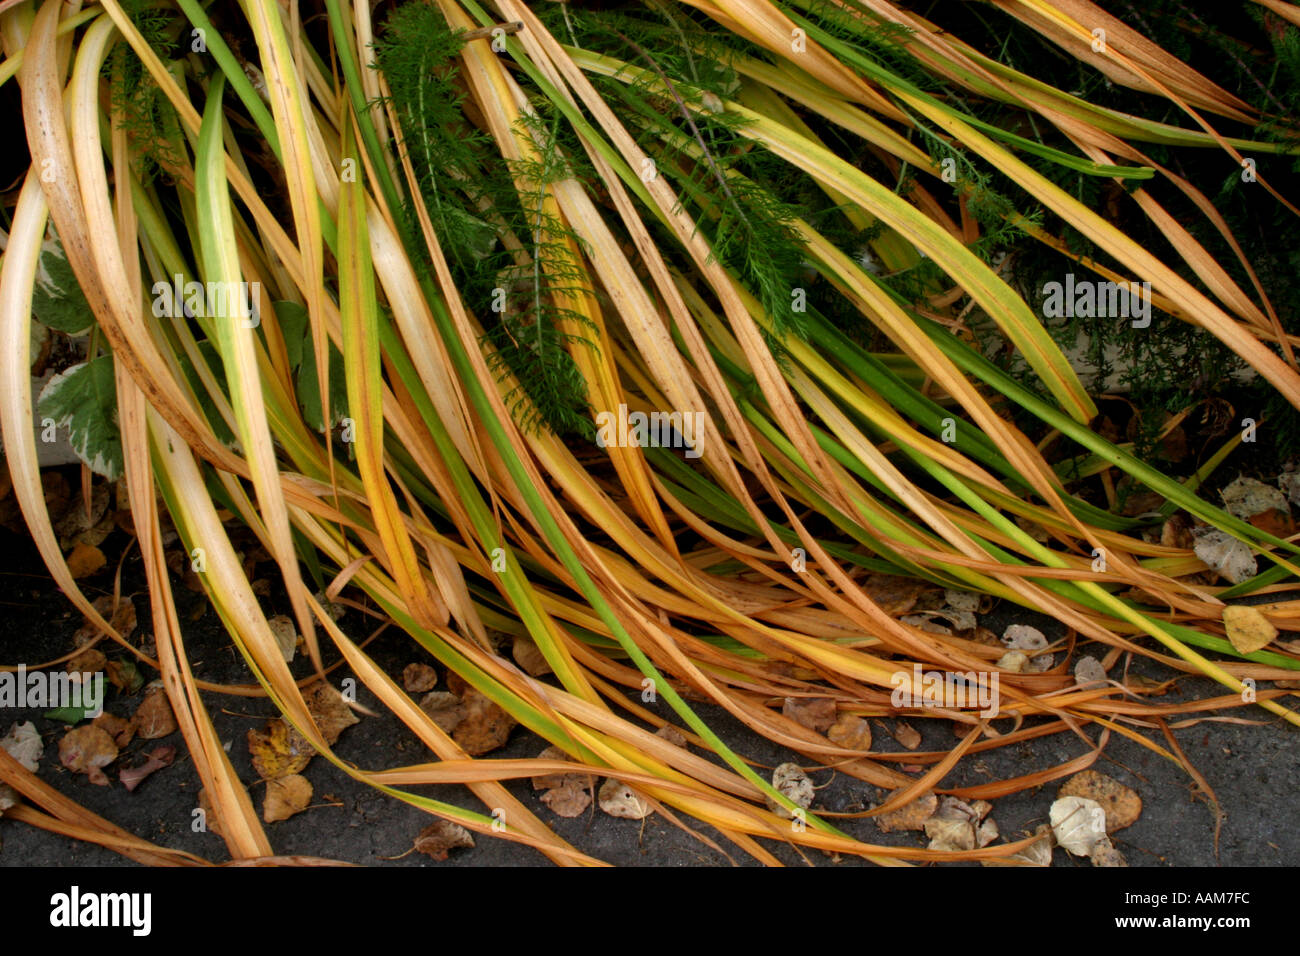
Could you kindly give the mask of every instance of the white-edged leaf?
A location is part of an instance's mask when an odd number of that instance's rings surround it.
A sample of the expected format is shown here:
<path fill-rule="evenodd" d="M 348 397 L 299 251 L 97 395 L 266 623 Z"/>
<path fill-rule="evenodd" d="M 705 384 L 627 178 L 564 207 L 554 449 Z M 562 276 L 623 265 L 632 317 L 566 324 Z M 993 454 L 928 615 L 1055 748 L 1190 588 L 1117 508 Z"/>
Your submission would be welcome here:
<path fill-rule="evenodd" d="M 117 421 L 117 407 L 113 360 L 110 355 L 104 355 L 87 362 L 79 363 L 54 376 L 42 389 L 38 402 L 38 416 L 52 418 L 57 426 L 68 428 L 70 445 L 79 458 L 95 473 L 110 480 L 117 480 L 124 473 L 121 437 Z"/>

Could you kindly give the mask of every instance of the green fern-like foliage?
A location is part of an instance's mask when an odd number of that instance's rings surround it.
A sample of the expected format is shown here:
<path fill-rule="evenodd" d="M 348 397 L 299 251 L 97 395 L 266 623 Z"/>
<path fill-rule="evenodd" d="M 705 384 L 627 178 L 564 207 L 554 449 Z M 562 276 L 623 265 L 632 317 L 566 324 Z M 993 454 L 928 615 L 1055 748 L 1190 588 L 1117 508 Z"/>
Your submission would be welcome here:
<path fill-rule="evenodd" d="M 125 43 L 117 43 L 104 67 L 111 80 L 111 96 L 113 108 L 121 117 L 120 123 L 136 143 L 140 158 L 132 171 L 147 186 L 168 166 L 180 162 L 176 144 L 180 141 L 180 125 L 175 110 L 134 51 Z M 123 0 L 122 8 L 152 49 L 166 62 L 171 59 L 182 20 L 176 11 L 155 5 L 146 0 Z"/>
<path fill-rule="evenodd" d="M 784 334 L 806 337 L 805 314 L 797 310 L 791 293 L 803 268 L 804 250 L 790 223 L 808 211 L 790 195 L 805 176 L 752 144 L 739 133 L 741 118 L 722 109 L 722 99 L 735 97 L 741 80 L 730 63 L 731 53 L 715 31 L 686 12 L 650 2 L 640 9 L 547 11 L 551 28 L 575 44 L 622 60 L 643 73 L 631 84 L 620 78 L 594 78 L 642 149 L 655 161 L 655 174 L 668 176 L 683 205 L 707 236 L 713 259 L 738 276 L 753 293 L 772 322 L 774 350 Z M 688 273 L 692 266 L 683 261 L 678 265 Z"/>
<path fill-rule="evenodd" d="M 401 143 L 415 170 L 419 193 L 408 201 L 423 204 L 442 245 L 461 297 L 484 322 L 494 368 L 518 382 L 505 396 L 520 427 L 527 431 L 544 426 L 560 434 L 594 434 L 584 380 L 569 349 L 594 347 L 588 338 L 572 330 L 585 321 L 580 312 L 557 303 L 588 292 L 577 285 L 582 272 L 572 250 L 578 238 L 544 210 L 543 199 L 549 184 L 574 173 L 572 153 L 561 146 L 555 117 L 532 115 L 524 123 L 540 154 L 538 161 L 504 163 L 489 135 L 469 124 L 460 108 L 465 95 L 457 80 L 456 57 L 462 46 L 461 31 L 452 31 L 437 11 L 422 4 L 407 4 L 389 16 L 376 43 L 377 60 L 388 81 L 401 130 Z M 405 229 L 416 220 L 411 208 L 403 216 Z"/>

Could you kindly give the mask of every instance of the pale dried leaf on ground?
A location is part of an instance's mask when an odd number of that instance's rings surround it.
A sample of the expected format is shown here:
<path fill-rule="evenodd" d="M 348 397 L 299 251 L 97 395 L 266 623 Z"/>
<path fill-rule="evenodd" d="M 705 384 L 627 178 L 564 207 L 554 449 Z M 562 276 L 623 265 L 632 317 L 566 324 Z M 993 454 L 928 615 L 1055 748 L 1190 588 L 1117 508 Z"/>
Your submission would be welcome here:
<path fill-rule="evenodd" d="M 649 815 L 651 811 L 649 803 L 631 787 L 610 777 L 600 788 L 598 796 L 600 809 L 608 815 L 620 818 L 639 820 Z"/>

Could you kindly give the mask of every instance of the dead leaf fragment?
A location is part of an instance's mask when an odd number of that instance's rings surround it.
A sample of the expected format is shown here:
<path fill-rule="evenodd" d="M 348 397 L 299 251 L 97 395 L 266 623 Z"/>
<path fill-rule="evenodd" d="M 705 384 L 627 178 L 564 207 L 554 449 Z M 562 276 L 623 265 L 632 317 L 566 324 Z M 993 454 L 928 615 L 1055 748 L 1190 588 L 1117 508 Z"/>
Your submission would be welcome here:
<path fill-rule="evenodd" d="M 924 831 L 930 842 L 927 849 L 938 851 L 967 851 L 975 848 L 976 839 L 974 829 L 968 819 L 944 816 L 937 814 L 924 822 Z"/>
<path fill-rule="evenodd" d="M 101 769 L 117 759 L 119 751 L 112 738 L 102 729 L 91 724 L 75 728 L 67 732 L 59 743 L 60 763 L 75 773 L 85 773 L 91 782 L 103 786 L 110 782 Z"/>
<path fill-rule="evenodd" d="M 531 676 L 536 677 L 550 673 L 553 669 L 534 641 L 525 635 L 516 635 L 513 640 L 512 655 L 517 664 L 527 673 Z"/>
<path fill-rule="evenodd" d="M 80 673 L 87 673 L 91 674 L 104 671 L 108 663 L 106 656 L 96 648 L 86 649 L 65 663 L 65 671 L 73 674 Z"/>
<path fill-rule="evenodd" d="M 421 693 L 429 691 L 436 686 L 438 678 L 436 669 L 429 665 L 422 663 L 411 663 L 403 670 L 403 685 L 406 691 L 414 693 Z"/>
<path fill-rule="evenodd" d="M 92 721 L 93 725 L 97 726 L 106 731 L 114 740 L 119 749 L 125 747 L 134 738 L 136 726 L 134 721 L 125 719 L 106 711 Z"/>
<path fill-rule="evenodd" d="M 921 734 L 909 724 L 901 720 L 895 722 L 892 732 L 892 735 L 898 743 L 908 750 L 915 750 L 921 743 Z"/>
<path fill-rule="evenodd" d="M 136 767 L 123 769 L 119 773 L 119 780 L 129 792 L 133 792 L 136 787 L 146 778 L 158 770 L 165 768 L 173 763 L 176 751 L 175 746 L 161 745 L 156 747 L 146 755 L 147 759 L 145 763 Z"/>
<path fill-rule="evenodd" d="M 811 779 L 797 764 L 787 762 L 776 767 L 772 776 L 772 784 L 775 789 L 794 803 L 798 807 L 806 809 L 811 806 L 816 792 Z M 765 796 L 767 806 L 778 816 L 784 819 L 792 819 L 792 813 L 769 796 Z"/>
<path fill-rule="evenodd" d="M 558 772 L 531 777 L 531 784 L 534 790 L 555 789 L 571 784 L 581 787 L 594 787 L 596 779 L 594 775 L 577 772 Z M 567 761 L 572 760 L 563 750 L 555 746 L 549 746 L 537 755 L 537 759 Z"/>
<path fill-rule="evenodd" d="M 516 722 L 506 711 L 472 688 L 463 701 L 465 708 L 465 717 L 451 734 L 453 738 L 470 756 L 478 756 L 497 749 L 505 744 Z"/>
<path fill-rule="evenodd" d="M 1256 607 L 1245 605 L 1230 605 L 1224 608 L 1223 619 L 1229 641 L 1239 653 L 1249 653 L 1260 650 L 1268 645 L 1277 635 L 1277 629 Z"/>
<path fill-rule="evenodd" d="M 1061 787 L 1058 793 L 1060 797 L 1076 796 L 1095 801 L 1104 811 L 1107 831 L 1111 832 L 1131 826 L 1140 817 L 1142 810 L 1142 800 L 1136 792 L 1107 775 L 1091 770 L 1085 770 L 1069 778 Z"/>
<path fill-rule="evenodd" d="M 1075 681 L 1083 688 L 1087 688 L 1105 685 L 1108 679 L 1101 662 L 1090 656 L 1084 656 L 1079 659 L 1075 665 L 1074 674 Z"/>
<path fill-rule="evenodd" d="M 783 715 L 818 733 L 826 733 L 836 720 L 837 712 L 835 701 L 830 698 L 813 698 L 785 697 L 782 710 Z"/>
<path fill-rule="evenodd" d="M 926 586 L 922 580 L 893 575 L 872 573 L 863 581 L 861 587 L 866 593 L 886 614 L 895 617 L 905 614 L 915 606 L 918 598 Z"/>
<path fill-rule="evenodd" d="M 1238 518 L 1247 519 L 1271 510 L 1277 510 L 1289 513 L 1286 495 L 1278 488 L 1267 485 L 1253 478 L 1239 477 L 1228 485 L 1220 492 L 1226 510 Z"/>
<path fill-rule="evenodd" d="M 1093 865 L 1099 867 L 1127 867 L 1128 865 L 1122 854 L 1112 845 L 1108 839 L 1104 839 L 1095 846 L 1091 857 Z"/>
<path fill-rule="evenodd" d="M 268 781 L 263 811 L 264 822 L 271 823 L 287 819 L 306 808 L 310 802 L 313 791 L 311 783 L 304 777 L 298 774 L 291 774 Z"/>
<path fill-rule="evenodd" d="M 443 691 L 432 691 L 419 702 L 420 707 L 444 733 L 451 734 L 464 719 L 465 709 L 460 700 L 455 694 Z"/>
<path fill-rule="evenodd" d="M 34 772 L 38 770 L 39 760 L 44 751 L 44 744 L 34 724 L 30 721 L 14 723 L 4 737 L 0 739 L 0 747 L 29 771 Z"/>
<path fill-rule="evenodd" d="M 1277 480 L 1280 489 L 1287 497 L 1290 503 L 1300 505 L 1300 472 L 1291 471 L 1280 473 Z"/>
<path fill-rule="evenodd" d="M 1214 529 L 1202 531 L 1196 539 L 1193 550 L 1197 557 L 1211 569 L 1231 583 L 1236 584 L 1254 577 L 1257 571 L 1256 559 L 1249 546 L 1224 532 Z"/>
<path fill-rule="evenodd" d="M 1042 824 L 1035 832 L 1035 841 L 1016 853 L 1004 858 L 994 858 L 980 861 L 985 866 L 1013 866 L 1024 865 L 1044 867 L 1050 867 L 1052 858 L 1052 830 L 1047 824 Z"/>
<path fill-rule="evenodd" d="M 324 681 L 318 681 L 305 691 L 303 696 L 311 715 L 326 743 L 332 746 L 336 743 L 343 730 L 359 722 L 359 719 L 336 688 Z"/>
<path fill-rule="evenodd" d="M 1165 547 L 1191 550 L 1194 546 L 1194 538 L 1191 531 L 1191 523 L 1187 516 L 1182 514 L 1175 514 L 1168 519 L 1161 528 L 1160 543 Z"/>
<path fill-rule="evenodd" d="M 200 789 L 198 796 L 199 808 L 202 812 L 203 824 L 207 831 L 224 838 L 224 834 L 206 789 Z"/>
<path fill-rule="evenodd" d="M 685 749 L 688 745 L 688 741 L 685 735 L 676 727 L 670 724 L 666 724 L 655 732 L 655 736 L 659 737 L 666 740 L 675 746 Z"/>
<path fill-rule="evenodd" d="M 928 792 L 900 808 L 878 816 L 874 818 L 877 828 L 886 833 L 897 831 L 912 831 L 924 829 L 924 823 L 936 812 L 938 805 L 938 797 L 932 792 Z"/>
<path fill-rule="evenodd" d="M 1073 855 L 1090 857 L 1100 841 L 1106 839 L 1106 817 L 1103 808 L 1095 800 L 1077 796 L 1068 796 L 1057 799 L 1051 806 L 1049 816 L 1056 842 Z"/>
<path fill-rule="evenodd" d="M 1002 642 L 1009 650 L 1018 650 L 1026 652 L 1036 652 L 1044 650 L 1048 647 L 1049 642 L 1041 630 L 1027 625 L 1010 625 L 1003 631 Z"/>
<path fill-rule="evenodd" d="M 247 739 L 254 769 L 262 779 L 270 780 L 298 773 L 307 766 L 316 752 L 307 739 L 283 719 L 275 719 L 267 723 L 261 730 L 251 728 L 247 733 Z"/>
<path fill-rule="evenodd" d="M 475 844 L 472 835 L 462 826 L 451 821 L 439 819 L 419 832 L 414 843 L 414 849 L 440 862 L 445 861 L 453 848 L 473 848 Z"/>
<path fill-rule="evenodd" d="M 98 547 L 82 543 L 77 543 L 66 560 L 71 576 L 75 579 L 80 579 L 90 576 L 102 568 L 106 563 L 107 559 L 103 553 Z"/>
<path fill-rule="evenodd" d="M 546 804 L 551 811 L 564 818 L 573 818 L 582 815 L 593 802 L 589 788 L 568 783 L 560 787 L 549 789 L 540 798 L 542 802 Z"/>
<path fill-rule="evenodd" d="M 827 731 L 828 738 L 833 742 L 846 749 L 860 751 L 870 751 L 872 743 L 872 735 L 868 721 L 858 716 L 846 713 L 839 716 L 833 725 Z"/>
<path fill-rule="evenodd" d="M 600 809 L 608 815 L 618 818 L 641 820 L 651 813 L 650 804 L 631 787 L 613 778 L 608 778 L 600 788 L 598 798 Z"/>
<path fill-rule="evenodd" d="M 275 639 L 284 661 L 289 663 L 293 660 L 298 640 L 298 633 L 293 619 L 285 615 L 276 615 L 266 620 Z"/>
<path fill-rule="evenodd" d="M 1001 670 L 1017 673 L 1025 673 L 1029 667 L 1029 657 L 1021 650 L 1009 650 L 998 659 L 995 666 Z"/>
<path fill-rule="evenodd" d="M 142 739 L 157 739 L 168 735 L 177 729 L 177 724 L 169 701 L 161 681 L 155 681 L 146 687 L 145 695 L 133 717 L 137 735 Z"/>
<path fill-rule="evenodd" d="M 463 708 L 463 719 L 458 722 L 451 734 L 456 743 L 472 756 L 478 756 L 492 751 L 504 745 L 517 722 L 504 710 L 453 672 L 447 679 L 450 690 L 461 695 L 460 703 Z"/>

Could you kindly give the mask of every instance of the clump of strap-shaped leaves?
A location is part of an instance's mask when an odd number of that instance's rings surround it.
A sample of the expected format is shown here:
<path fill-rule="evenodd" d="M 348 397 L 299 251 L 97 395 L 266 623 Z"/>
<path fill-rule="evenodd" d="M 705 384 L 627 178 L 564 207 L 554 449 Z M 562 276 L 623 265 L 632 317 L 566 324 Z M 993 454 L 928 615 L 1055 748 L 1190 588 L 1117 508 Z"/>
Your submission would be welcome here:
<path fill-rule="evenodd" d="M 1096 279 L 1150 282 L 1153 307 L 1214 337 L 1300 406 L 1293 342 L 1241 254 L 1238 262 L 1216 262 L 1147 187 L 1171 183 L 1218 223 L 1212 203 L 1144 148 L 1219 151 L 1229 166 L 1289 149 L 1285 134 L 1259 142 L 1222 135 L 1214 124 L 1259 124 L 1249 107 L 1087 2 L 1000 0 L 995 4 L 1110 78 L 1182 111 L 1178 126 L 1100 107 L 1007 66 L 887 0 L 654 2 L 607 11 L 509 0 L 410 2 L 372 23 L 368 5 L 328 0 L 314 25 L 292 4 L 79 5 L 47 1 L 5 9 L 0 80 L 19 83 L 32 166 L 14 210 L 0 281 L 0 418 L 16 496 L 53 575 L 82 613 L 128 648 L 71 579 L 43 505 L 27 387 L 31 301 L 42 246 L 54 229 L 94 319 L 96 349 L 112 359 L 123 472 L 145 569 L 160 673 L 232 857 L 272 857 L 274 850 L 212 726 L 199 689 L 266 696 L 341 771 L 466 828 L 531 845 L 558 863 L 594 863 L 523 806 L 502 781 L 588 766 L 637 788 L 664 814 L 707 822 L 743 852 L 772 863 L 771 839 L 883 862 L 1011 854 L 1014 842 L 958 854 L 870 844 L 815 811 L 797 828 L 767 806 L 792 807 L 761 768 L 722 742 L 691 704 L 709 702 L 804 758 L 890 792 L 879 813 L 937 787 L 962 756 L 1055 733 L 1082 735 L 1090 749 L 1070 763 L 947 793 L 974 799 L 1010 794 L 1085 767 L 1116 732 L 1189 769 L 1165 718 L 1195 711 L 1245 708 L 1300 724 L 1277 690 L 1242 683 L 1292 677 L 1300 658 L 1278 647 L 1241 655 L 1224 636 L 1224 600 L 1295 586 L 1297 546 L 1233 516 L 1089 428 L 1098 409 L 1036 314 L 992 264 L 1007 242 L 1039 242 Z M 1001 713 L 991 724 L 971 708 L 907 711 L 969 728 L 951 752 L 852 752 L 781 714 L 784 697 L 833 697 L 840 714 L 890 716 L 894 675 L 923 668 L 990 674 L 1003 649 L 915 628 L 881 609 L 861 583 L 872 572 L 912 576 L 1046 613 L 1114 660 L 1135 653 L 1221 685 L 1211 696 L 1167 705 L 1115 682 L 1079 687 L 1068 655 L 1045 674 L 1000 673 Z M 222 517 L 249 526 L 276 563 L 315 668 L 336 657 L 431 750 L 429 761 L 365 768 L 336 757 L 317 727 L 244 573 Z M 469 758 L 324 610 L 307 570 L 326 569 L 332 596 L 346 590 L 571 760 Z M 1226 589 L 1187 580 L 1206 567 L 1190 549 L 1149 541 L 1150 519 L 1123 518 L 1084 499 L 1076 478 L 1108 467 L 1252 549 L 1261 573 Z M 162 509 L 189 550 L 204 549 L 203 585 L 257 683 L 219 688 L 194 679 L 163 556 Z M 36 804 L 24 817 L 151 862 L 202 862 L 127 833 L 69 801 L 0 752 L 0 777 Z M 148 290 L 176 274 L 202 282 L 259 283 L 258 322 L 154 317 Z M 664 448 L 596 445 L 595 415 L 622 407 L 702 415 L 698 459 Z M 1164 229 L 1178 259 L 1165 261 L 1056 184 L 1060 172 L 1122 183 L 1132 205 Z M 1024 358 L 1014 376 L 950 330 L 976 311 Z M 1059 474 L 1006 412 L 1010 407 L 1077 447 L 1083 467 Z M 499 633 L 533 640 L 554 677 L 530 680 L 496 651 Z M 421 795 L 424 784 L 465 783 L 482 805 L 462 808 Z M 1033 122 L 994 124 L 970 110 L 976 98 Z M 1098 254 L 1076 254 L 1047 221 L 1083 235 Z M 1283 600 L 1263 612 L 1285 628 L 1300 608 Z M 652 733 L 669 722 L 687 735 L 686 749 Z M 1266 4 L 1294 22 L 1295 6 Z"/>

